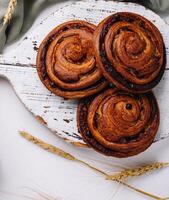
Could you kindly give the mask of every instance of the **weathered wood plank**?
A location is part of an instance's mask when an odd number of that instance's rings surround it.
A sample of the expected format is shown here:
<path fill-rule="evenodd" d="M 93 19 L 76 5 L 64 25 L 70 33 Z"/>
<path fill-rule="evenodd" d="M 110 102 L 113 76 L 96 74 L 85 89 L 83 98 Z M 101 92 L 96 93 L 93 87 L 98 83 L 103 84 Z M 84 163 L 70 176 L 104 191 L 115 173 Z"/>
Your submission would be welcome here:
<path fill-rule="evenodd" d="M 0 56 L 0 74 L 4 76 L 9 80 L 21 101 L 23 102 L 27 109 L 31 111 L 37 118 L 42 123 L 48 127 L 59 136 L 70 142 L 80 145 L 84 143 L 78 133 L 76 125 L 76 113 L 77 101 L 67 101 L 50 93 L 42 84 L 39 79 L 35 68 L 36 60 L 37 48 L 44 37 L 50 30 L 60 23 L 74 19 L 82 19 L 96 24 L 105 17 L 117 11 L 127 11 L 139 13 L 143 15 L 154 23 L 159 29 L 164 37 L 167 53 L 167 69 L 164 78 L 155 90 L 158 101 L 160 105 L 161 115 L 161 123 L 159 133 L 157 139 L 158 140 L 169 136 L 169 108 L 168 104 L 169 84 L 169 66 L 168 62 L 169 54 L 169 26 L 157 15 L 141 6 L 134 4 L 128 4 L 116 2 L 94 1 L 88 2 L 77 2 L 71 5 L 69 4 L 53 13 L 41 22 L 34 31 L 28 33 L 22 40 L 15 44 L 11 51 L 7 52 L 2 56 Z"/>
<path fill-rule="evenodd" d="M 165 23 L 158 15 L 142 6 L 135 4 L 121 2 L 103 1 L 82 1 L 71 4 L 68 4 L 62 8 L 51 14 L 47 17 L 43 19 L 37 27 L 37 28 L 27 34 L 18 42 L 12 47 L 10 51 L 4 53 L 4 55 L 0 55 L 0 63 L 18 64 L 35 65 L 36 63 L 36 59 L 37 49 L 39 45 L 43 39 L 54 27 L 63 22 L 70 20 L 76 19 L 80 19 L 88 21 L 92 23 L 97 24 L 103 19 L 107 16 L 111 14 L 116 12 L 123 11 L 135 12 L 140 14 L 146 17 L 151 21 L 159 28 L 167 42 L 168 41 L 167 37 L 168 33 L 165 29 L 169 29 Z M 169 51 L 167 48 L 167 54 Z"/>
<path fill-rule="evenodd" d="M 76 112 L 77 102 L 72 100 L 65 100 L 50 93 L 42 84 L 39 80 L 37 76 L 36 69 L 31 67 L 7 66 L 9 67 L 5 66 L 5 68 L 5 72 L 7 77 L 10 81 L 12 85 L 18 96 L 27 108 L 29 110 L 46 126 L 50 128 L 54 132 L 58 135 L 72 142 L 79 142 L 83 143 L 79 134 L 78 133 L 76 125 Z M 169 82 L 169 70 L 167 70 L 161 82 L 154 91 L 157 97 L 159 103 L 161 114 L 161 123 L 159 133 L 157 139 L 164 138 L 169 135 L 169 109 L 168 102 L 169 86 L 168 88 Z M 4 66 L 0 65 L 0 72 L 4 67 Z M 33 80 L 32 77 L 36 77 Z"/>
<path fill-rule="evenodd" d="M 33 113 L 41 123 L 50 128 L 53 132 L 62 137 L 73 142 L 82 142 L 77 130 L 76 121 L 76 112 L 77 102 L 72 100 L 65 100 L 50 93 L 39 80 L 35 68 L 29 67 L 9 66 L 5 66 L 0 65 L 0 71 L 5 69 L 5 73 L 7 78 L 12 85 L 19 99 L 23 102 L 27 109 Z"/>

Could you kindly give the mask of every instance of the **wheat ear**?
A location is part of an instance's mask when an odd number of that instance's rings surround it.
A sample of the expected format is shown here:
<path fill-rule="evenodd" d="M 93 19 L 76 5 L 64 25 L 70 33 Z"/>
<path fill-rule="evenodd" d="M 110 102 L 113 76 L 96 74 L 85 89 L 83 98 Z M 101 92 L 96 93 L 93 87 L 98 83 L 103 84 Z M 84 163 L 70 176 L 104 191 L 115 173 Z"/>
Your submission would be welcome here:
<path fill-rule="evenodd" d="M 140 176 L 152 171 L 156 170 L 169 166 L 169 163 L 158 162 L 154 162 L 156 163 L 153 163 L 145 165 L 131 169 L 126 169 L 116 174 L 109 175 L 108 179 L 119 181 L 127 179 L 127 178 Z"/>
<path fill-rule="evenodd" d="M 168 163 L 154 164 L 148 165 L 134 169 L 126 169 L 119 173 L 118 174 L 110 175 L 103 171 L 94 167 L 87 163 L 83 161 L 76 158 L 70 154 L 60 149 L 41 140 L 24 131 L 19 131 L 20 135 L 29 141 L 50 152 L 67 159 L 70 160 L 79 162 L 85 165 L 95 171 L 98 172 L 108 179 L 114 181 L 118 182 L 131 189 L 135 191 L 140 193 L 157 200 L 164 200 L 169 198 L 162 198 L 144 191 L 136 188 L 124 182 L 123 183 L 124 178 L 126 179 L 126 178 L 136 176 L 145 174 L 147 172 L 164 167 L 168 166 Z M 126 171 L 131 172 L 126 174 Z M 141 168 L 144 168 L 144 170 L 139 169 Z M 124 175 L 124 171 L 125 171 L 125 176 Z M 122 173 L 123 175 L 123 176 L 121 175 Z M 115 175 L 116 177 L 116 178 L 114 177 Z M 120 177 L 125 177 L 123 178 Z M 136 172 L 137 170 L 137 174 Z"/>
<path fill-rule="evenodd" d="M 11 19 L 14 12 L 15 8 L 17 4 L 17 0 L 10 0 L 8 6 L 8 7 L 3 19 L 3 25 L 8 24 L 6 23 L 10 22 Z"/>

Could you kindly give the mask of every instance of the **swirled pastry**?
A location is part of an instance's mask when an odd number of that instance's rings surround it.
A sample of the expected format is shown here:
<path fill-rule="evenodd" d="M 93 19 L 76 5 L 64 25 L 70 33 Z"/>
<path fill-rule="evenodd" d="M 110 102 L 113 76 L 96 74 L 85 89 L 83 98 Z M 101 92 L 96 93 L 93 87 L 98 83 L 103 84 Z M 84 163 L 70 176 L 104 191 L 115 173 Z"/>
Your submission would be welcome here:
<path fill-rule="evenodd" d="M 44 85 L 52 92 L 57 95 L 61 96 L 65 98 L 79 98 L 88 96 L 94 94 L 99 91 L 103 89 L 107 84 L 105 80 L 102 76 L 97 66 L 95 59 L 93 43 L 93 33 L 95 29 L 95 26 L 87 22 L 76 20 L 78 21 L 70 21 L 62 24 L 57 27 L 48 34 L 41 44 L 38 52 L 37 59 L 37 70 L 40 78 Z"/>
<path fill-rule="evenodd" d="M 127 157 L 135 155 L 140 153 L 147 149 L 152 143 L 156 135 L 158 129 L 159 123 L 159 111 L 157 103 L 155 98 L 152 92 L 141 94 L 132 94 L 127 92 L 121 91 L 115 88 L 112 88 L 105 91 L 94 97 L 89 97 L 84 99 L 80 101 L 78 108 L 77 114 L 77 118 L 78 128 L 85 142 L 99 152 L 109 156 L 122 157 Z"/>
<path fill-rule="evenodd" d="M 166 60 L 165 49 L 162 37 L 158 29 L 149 21 L 143 17 L 139 15 L 132 13 L 124 12 L 120 12 L 112 15 L 108 17 L 99 24 L 94 34 L 96 57 L 103 74 L 106 78 L 120 89 L 130 92 L 135 93 L 142 93 L 146 92 L 150 90 L 157 85 L 161 78 L 164 72 Z"/>

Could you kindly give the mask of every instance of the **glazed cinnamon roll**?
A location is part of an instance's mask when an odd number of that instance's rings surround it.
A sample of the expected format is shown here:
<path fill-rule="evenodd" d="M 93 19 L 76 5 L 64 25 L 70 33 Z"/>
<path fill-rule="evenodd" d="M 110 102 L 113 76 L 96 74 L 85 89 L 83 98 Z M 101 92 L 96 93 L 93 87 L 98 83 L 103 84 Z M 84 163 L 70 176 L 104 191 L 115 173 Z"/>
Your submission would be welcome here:
<path fill-rule="evenodd" d="M 61 96 L 65 98 L 79 98 L 88 96 L 94 94 L 99 91 L 103 89 L 107 84 L 105 80 L 102 76 L 97 66 L 95 59 L 93 43 L 93 33 L 95 29 L 95 26 L 87 22 L 76 20 L 78 21 L 71 21 L 64 23 L 57 27 L 48 34 L 41 44 L 38 52 L 37 59 L 37 70 L 40 78 L 44 85 L 52 92 L 57 95 Z"/>
<path fill-rule="evenodd" d="M 94 36 L 96 56 L 98 62 L 103 74 L 108 80 L 114 84 L 120 89 L 130 92 L 135 93 L 142 93 L 146 92 L 150 90 L 158 84 L 164 72 L 166 60 L 165 49 L 163 39 L 158 29 L 149 21 L 143 17 L 133 13 L 123 12 L 114 14 L 108 17 L 99 24 L 95 32 Z"/>
<path fill-rule="evenodd" d="M 156 135 L 158 129 L 159 123 L 159 111 L 157 103 L 155 98 L 152 92 L 141 94 L 133 94 L 119 90 L 115 88 L 112 88 L 105 91 L 94 97 L 85 98 L 81 100 L 78 106 L 77 117 L 78 128 L 85 142 L 99 152 L 109 156 L 120 157 L 126 157 L 133 156 L 142 152 L 148 148 L 152 143 Z"/>

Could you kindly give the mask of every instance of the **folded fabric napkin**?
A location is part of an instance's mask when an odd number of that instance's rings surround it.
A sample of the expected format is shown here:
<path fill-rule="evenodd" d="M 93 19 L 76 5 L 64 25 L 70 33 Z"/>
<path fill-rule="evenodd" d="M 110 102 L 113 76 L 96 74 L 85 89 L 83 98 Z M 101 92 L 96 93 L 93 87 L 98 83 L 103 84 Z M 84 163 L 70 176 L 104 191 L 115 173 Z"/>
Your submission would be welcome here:
<path fill-rule="evenodd" d="M 34 20 L 43 9 L 52 4 L 54 4 L 62 0 L 1 0 L 0 3 L 0 52 L 1 54 L 2 50 L 6 43 L 9 43 L 14 40 L 27 31 L 30 27 Z M 141 3 L 156 11 L 164 11 L 169 8 L 169 0 L 130 0 L 128 1 Z"/>

